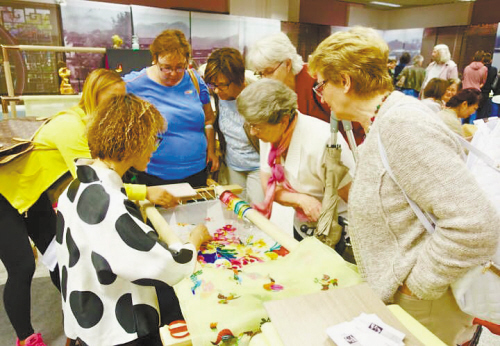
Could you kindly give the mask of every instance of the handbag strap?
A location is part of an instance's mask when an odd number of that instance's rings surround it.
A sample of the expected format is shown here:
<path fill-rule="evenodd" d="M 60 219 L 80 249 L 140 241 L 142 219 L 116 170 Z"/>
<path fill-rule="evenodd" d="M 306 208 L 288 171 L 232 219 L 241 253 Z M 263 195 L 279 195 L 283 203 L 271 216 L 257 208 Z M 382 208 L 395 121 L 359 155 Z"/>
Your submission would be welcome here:
<path fill-rule="evenodd" d="M 384 167 L 392 179 L 400 189 L 413 211 L 418 218 L 426 229 L 430 234 L 434 233 L 435 229 L 434 225 L 429 221 L 429 217 L 435 224 L 436 220 L 431 215 L 427 214 L 427 216 L 415 202 L 407 195 L 405 191 L 396 179 L 389 164 L 385 148 L 382 143 L 380 133 L 378 133 L 378 140 L 379 150 Z"/>
<path fill-rule="evenodd" d="M 200 88 L 198 80 L 193 70 L 189 68 L 188 67 L 187 71 L 190 76 L 191 79 L 197 91 L 198 95 L 200 94 Z"/>
<path fill-rule="evenodd" d="M 500 173 L 500 164 L 496 163 L 492 158 L 482 151 L 480 150 L 465 139 L 462 137 L 458 135 L 455 136 L 458 138 L 462 145 L 464 147 L 470 152 L 471 152 L 491 168 Z"/>

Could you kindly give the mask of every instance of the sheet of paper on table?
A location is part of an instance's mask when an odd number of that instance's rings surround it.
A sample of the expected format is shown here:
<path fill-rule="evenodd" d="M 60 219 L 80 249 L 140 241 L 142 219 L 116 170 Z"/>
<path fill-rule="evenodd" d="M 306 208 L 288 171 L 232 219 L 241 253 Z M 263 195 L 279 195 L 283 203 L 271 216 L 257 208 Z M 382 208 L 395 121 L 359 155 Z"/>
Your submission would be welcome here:
<path fill-rule="evenodd" d="M 175 197 L 180 198 L 189 197 L 193 197 L 197 195 L 197 193 L 195 189 L 193 189 L 189 183 L 180 183 L 176 184 L 161 185 L 159 186 L 165 189 L 169 192 L 169 193 Z"/>
<path fill-rule="evenodd" d="M 336 345 L 330 338 L 326 331 L 328 327 L 345 322 L 350 321 L 362 313 L 375 314 L 385 323 L 405 334 L 404 345 L 409 346 L 424 346 L 390 311 L 367 284 L 363 283 L 359 285 L 343 288 L 332 289 L 313 294 L 305 295 L 287 299 L 265 302 L 264 306 L 268 313 L 271 320 L 284 344 L 288 346 L 301 346 L 305 345 L 326 346 Z"/>

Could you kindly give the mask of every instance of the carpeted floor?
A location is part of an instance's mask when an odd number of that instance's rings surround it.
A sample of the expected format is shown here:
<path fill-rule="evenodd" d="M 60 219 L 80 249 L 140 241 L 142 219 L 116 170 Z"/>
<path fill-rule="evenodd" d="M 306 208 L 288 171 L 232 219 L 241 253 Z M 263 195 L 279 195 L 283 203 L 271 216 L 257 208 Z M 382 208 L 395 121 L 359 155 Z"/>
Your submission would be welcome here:
<path fill-rule="evenodd" d="M 32 324 L 36 332 L 42 333 L 44 340 L 48 346 L 64 346 L 66 342 L 66 338 L 63 331 L 61 301 L 60 293 L 53 285 L 49 277 L 33 278 L 32 289 Z M 15 346 L 16 335 L 5 312 L 3 304 L 3 299 L 0 299 L 0 346 Z M 3 296 L 4 285 L 0 285 L 0 297 Z"/>

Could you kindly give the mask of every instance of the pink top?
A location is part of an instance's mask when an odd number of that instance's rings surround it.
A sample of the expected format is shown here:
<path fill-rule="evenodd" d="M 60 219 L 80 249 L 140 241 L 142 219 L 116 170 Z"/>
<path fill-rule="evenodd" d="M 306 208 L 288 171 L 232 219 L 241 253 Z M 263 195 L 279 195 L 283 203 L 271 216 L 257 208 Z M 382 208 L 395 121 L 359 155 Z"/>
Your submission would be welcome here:
<path fill-rule="evenodd" d="M 480 90 L 486 81 L 488 69 L 482 62 L 477 61 L 471 63 L 465 68 L 463 78 L 463 89 L 470 88 Z"/>

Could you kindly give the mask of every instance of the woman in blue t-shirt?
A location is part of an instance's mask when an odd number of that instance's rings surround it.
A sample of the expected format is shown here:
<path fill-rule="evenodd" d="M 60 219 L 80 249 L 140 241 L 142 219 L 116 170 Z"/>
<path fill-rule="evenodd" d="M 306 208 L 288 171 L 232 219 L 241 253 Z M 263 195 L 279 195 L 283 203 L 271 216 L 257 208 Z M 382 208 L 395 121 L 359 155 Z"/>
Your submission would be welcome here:
<path fill-rule="evenodd" d="M 157 185 L 187 182 L 196 187 L 206 185 L 207 173 L 207 163 L 213 172 L 218 169 L 218 160 L 215 154 L 215 133 L 213 127 L 214 118 L 210 103 L 209 92 L 204 82 L 196 72 L 187 69 L 191 52 L 191 48 L 183 33 L 178 30 L 166 30 L 156 37 L 150 47 L 153 60 L 153 65 L 138 72 L 132 72 L 124 77 L 128 93 L 132 93 L 148 101 L 154 105 L 168 122 L 168 130 L 162 135 L 163 139 L 158 149 L 154 152 L 145 172 L 138 172 L 136 182 L 148 185 Z"/>

